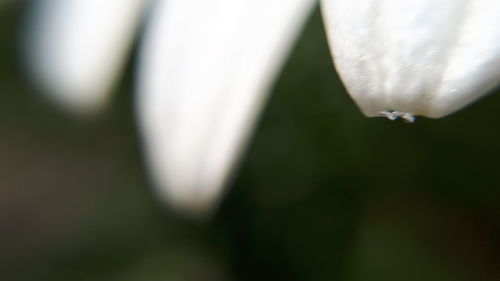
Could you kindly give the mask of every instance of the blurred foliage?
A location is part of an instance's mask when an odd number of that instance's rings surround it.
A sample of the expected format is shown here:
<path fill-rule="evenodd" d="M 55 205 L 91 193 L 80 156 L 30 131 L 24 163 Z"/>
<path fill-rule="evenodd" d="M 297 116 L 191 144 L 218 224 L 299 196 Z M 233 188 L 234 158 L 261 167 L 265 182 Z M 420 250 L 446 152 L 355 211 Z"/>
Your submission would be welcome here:
<path fill-rule="evenodd" d="M 18 41 L 22 23 L 22 2 L 5 4 L 0 10 L 0 204 L 0 280 L 73 280 L 77 281 L 112 280 L 134 281 L 143 280 L 347 280 L 351 281 L 500 280 L 500 165 L 499 95 L 490 95 L 466 110 L 440 120 L 420 118 L 413 124 L 363 117 L 346 93 L 332 66 L 319 12 L 314 14 L 274 89 L 257 131 L 221 208 L 212 220 L 204 223 L 187 221 L 164 210 L 155 199 L 145 176 L 133 117 L 131 80 L 134 62 L 132 58 L 109 110 L 94 120 L 77 120 L 69 118 L 40 101 L 22 69 Z"/>

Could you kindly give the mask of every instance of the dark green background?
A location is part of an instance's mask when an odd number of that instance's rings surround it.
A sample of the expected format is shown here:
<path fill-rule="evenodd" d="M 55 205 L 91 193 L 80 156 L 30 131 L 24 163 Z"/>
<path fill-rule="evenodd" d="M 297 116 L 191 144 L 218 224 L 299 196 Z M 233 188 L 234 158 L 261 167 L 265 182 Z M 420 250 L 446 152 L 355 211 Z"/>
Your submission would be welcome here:
<path fill-rule="evenodd" d="M 165 211 L 154 198 L 145 175 L 132 110 L 131 78 L 134 67 L 133 57 L 116 91 L 114 103 L 102 116 L 90 121 L 71 119 L 40 101 L 34 88 L 30 86 L 21 67 L 17 43 L 22 15 L 22 0 L 0 7 L 0 280 L 152 281 L 161 280 L 284 280 L 415 281 L 500 280 L 500 110 L 500 96 L 493 94 L 464 110 L 444 119 L 434 120 L 420 118 L 413 124 L 363 117 L 345 91 L 332 66 L 319 12 L 314 14 L 277 83 L 238 173 L 219 211 L 212 220 L 204 223 L 189 222 Z"/>

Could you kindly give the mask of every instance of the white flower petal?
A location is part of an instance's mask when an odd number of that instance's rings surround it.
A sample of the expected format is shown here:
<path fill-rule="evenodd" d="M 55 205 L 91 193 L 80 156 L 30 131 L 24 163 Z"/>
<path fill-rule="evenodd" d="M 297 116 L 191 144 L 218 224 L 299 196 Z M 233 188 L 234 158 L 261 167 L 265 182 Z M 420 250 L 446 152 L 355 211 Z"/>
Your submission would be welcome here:
<path fill-rule="evenodd" d="M 335 64 L 348 90 L 362 110 L 368 116 L 375 116 L 381 112 L 397 111 L 397 115 L 407 113 L 437 118 L 452 113 L 494 89 L 500 80 L 500 1 L 496 0 L 323 0 L 322 6 Z"/>
<path fill-rule="evenodd" d="M 234 164 L 253 126 L 270 86 L 274 79 L 315 0 L 252 0 L 161 0 L 155 10 L 141 51 L 137 109 L 144 139 L 143 146 L 148 158 L 153 178 L 160 194 L 174 208 L 195 213 L 203 213 L 215 206 Z"/>
<path fill-rule="evenodd" d="M 98 110 L 105 104 L 112 86 L 125 60 L 125 56 L 129 48 L 143 8 L 148 0 L 37 0 L 34 4 L 29 19 L 27 36 L 25 41 L 27 52 L 27 62 L 32 70 L 34 77 L 46 92 L 49 98 L 59 104 L 64 108 L 81 113 L 91 113 Z"/>

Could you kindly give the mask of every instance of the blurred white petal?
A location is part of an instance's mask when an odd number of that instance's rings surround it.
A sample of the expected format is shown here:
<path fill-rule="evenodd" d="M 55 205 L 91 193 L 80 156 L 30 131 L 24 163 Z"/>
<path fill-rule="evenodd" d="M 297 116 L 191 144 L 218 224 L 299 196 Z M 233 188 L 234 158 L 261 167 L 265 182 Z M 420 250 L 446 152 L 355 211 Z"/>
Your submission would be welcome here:
<path fill-rule="evenodd" d="M 28 25 L 29 31 L 25 41 L 29 65 L 35 78 L 51 100 L 56 102 L 64 108 L 81 113 L 91 113 L 100 109 L 107 101 L 111 88 L 123 65 L 136 28 L 147 0 L 35 0 L 30 15 Z"/>
<path fill-rule="evenodd" d="M 315 1 L 306 0 L 169 0 L 157 2 L 140 54 L 140 63 L 137 108 L 143 135 L 143 147 L 147 154 L 150 170 L 161 197 L 168 201 L 172 207 L 192 213 L 204 213 L 215 206 L 236 160 L 248 137 L 268 91 Z"/>
<path fill-rule="evenodd" d="M 401 114 L 407 113 L 437 118 L 452 113 L 494 89 L 500 80 L 500 1 L 496 0 L 323 0 L 322 7 L 336 66 L 348 90 L 362 110 L 368 116 L 375 116 L 380 112 L 397 111 Z"/>

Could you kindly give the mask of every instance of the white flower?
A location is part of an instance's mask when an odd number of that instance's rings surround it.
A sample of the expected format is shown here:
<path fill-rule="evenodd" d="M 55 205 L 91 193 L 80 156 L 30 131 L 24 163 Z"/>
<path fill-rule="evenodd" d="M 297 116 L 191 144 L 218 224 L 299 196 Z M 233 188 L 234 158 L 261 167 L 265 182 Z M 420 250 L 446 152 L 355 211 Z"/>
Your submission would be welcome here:
<path fill-rule="evenodd" d="M 494 89 L 500 81 L 500 0 L 325 0 L 323 7 L 333 53 L 338 70 L 348 90 L 367 117 L 390 111 L 394 111 L 437 118 L 447 115 L 461 108 Z"/>
<path fill-rule="evenodd" d="M 312 0 L 157 0 L 152 2 L 143 0 L 38 0 L 32 12 L 30 30 L 26 40 L 28 60 L 34 75 L 51 99 L 67 109 L 85 114 L 97 111 L 105 104 L 144 14 L 149 16 L 144 26 L 145 34 L 140 43 L 136 106 L 145 151 L 154 183 L 160 195 L 173 207 L 181 210 L 203 213 L 215 206 L 250 133 L 271 85 L 316 1 Z M 383 115 L 392 119 L 400 117 L 412 121 L 414 115 L 440 117 L 457 110 L 493 89 L 500 78 L 500 32 L 499 24 L 500 0 L 322 0 L 322 8 L 336 66 L 348 90 L 367 116 Z"/>

